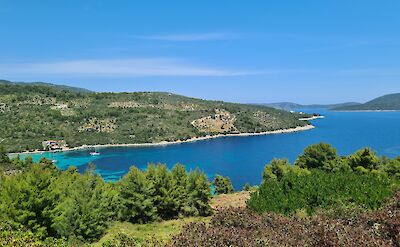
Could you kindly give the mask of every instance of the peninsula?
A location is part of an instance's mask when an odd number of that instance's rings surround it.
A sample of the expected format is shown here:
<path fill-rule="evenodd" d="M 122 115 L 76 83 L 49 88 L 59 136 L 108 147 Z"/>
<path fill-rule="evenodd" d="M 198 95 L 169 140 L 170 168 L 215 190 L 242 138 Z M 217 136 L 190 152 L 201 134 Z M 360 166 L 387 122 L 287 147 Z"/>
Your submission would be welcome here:
<path fill-rule="evenodd" d="M 0 81 L 0 124 L 5 127 L 1 129 L 2 144 L 9 152 L 16 152 L 42 150 L 54 148 L 66 150 L 90 146 L 115 145 L 161 145 L 193 141 L 224 136 L 235 136 L 283 133 L 313 128 L 307 120 L 313 119 L 312 115 L 285 111 L 259 105 L 251 105 L 196 99 L 165 92 L 97 93 L 84 89 L 67 87 L 45 83 L 15 83 L 7 81 Z M 57 144 L 63 142 L 62 147 Z"/>

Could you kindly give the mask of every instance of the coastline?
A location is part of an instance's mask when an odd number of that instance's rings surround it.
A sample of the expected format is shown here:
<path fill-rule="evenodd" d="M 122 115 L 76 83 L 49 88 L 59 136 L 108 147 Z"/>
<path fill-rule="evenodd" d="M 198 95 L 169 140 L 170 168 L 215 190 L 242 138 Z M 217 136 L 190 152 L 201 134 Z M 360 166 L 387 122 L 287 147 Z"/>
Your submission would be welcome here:
<path fill-rule="evenodd" d="M 255 136 L 266 135 L 279 134 L 292 133 L 302 131 L 310 130 L 316 127 L 310 124 L 304 126 L 300 126 L 293 128 L 278 130 L 262 132 L 254 133 L 248 133 L 226 134 L 209 135 L 202 137 L 194 137 L 186 140 L 168 141 L 164 141 L 153 143 L 142 143 L 120 144 L 106 144 L 88 145 L 84 145 L 77 147 L 60 150 L 48 151 L 35 151 L 16 153 L 12 153 L 9 155 L 13 155 L 24 154 L 22 155 L 31 154 L 39 154 L 47 152 L 48 153 L 65 152 L 81 150 L 96 148 L 121 147 L 142 147 L 161 146 L 165 146 L 170 145 L 187 143 L 205 140 L 223 137 L 240 137 Z M 324 118 L 321 116 L 316 117 L 312 119 Z"/>

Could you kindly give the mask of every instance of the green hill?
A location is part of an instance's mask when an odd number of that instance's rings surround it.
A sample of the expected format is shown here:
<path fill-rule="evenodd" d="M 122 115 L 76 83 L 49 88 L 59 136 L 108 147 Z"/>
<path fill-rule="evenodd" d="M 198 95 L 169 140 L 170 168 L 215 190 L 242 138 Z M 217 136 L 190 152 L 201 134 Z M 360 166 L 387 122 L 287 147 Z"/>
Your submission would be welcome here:
<path fill-rule="evenodd" d="M 368 102 L 363 104 L 350 106 L 338 107 L 337 107 L 332 110 L 336 110 L 341 111 L 339 110 L 348 111 L 358 111 L 379 110 L 400 110 L 400 93 L 395 93 L 397 94 L 390 94 L 380 97 L 379 97 Z"/>
<path fill-rule="evenodd" d="M 194 137 L 225 133 L 261 132 L 307 125 L 307 122 L 299 121 L 300 115 L 262 106 L 249 105 L 203 100 L 162 92 L 104 93 L 95 93 L 86 90 L 40 83 L 41 84 L 12 83 L 3 80 L 0 84 L 0 144 L 5 146 L 8 151 L 16 151 L 42 149 L 42 141 L 54 139 L 59 140 L 65 140 L 70 147 L 74 147 L 83 145 L 106 144 L 141 143 L 182 140 Z"/>

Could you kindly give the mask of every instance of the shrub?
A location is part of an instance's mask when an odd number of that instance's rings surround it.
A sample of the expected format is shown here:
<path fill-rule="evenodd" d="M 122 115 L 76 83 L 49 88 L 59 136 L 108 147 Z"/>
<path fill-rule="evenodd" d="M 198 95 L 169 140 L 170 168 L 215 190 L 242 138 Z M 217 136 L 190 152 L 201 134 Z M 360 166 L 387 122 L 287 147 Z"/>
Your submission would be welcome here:
<path fill-rule="evenodd" d="M 377 246 L 394 247 L 400 245 L 400 193 L 397 193 L 393 201 L 379 211 L 359 214 L 350 219 L 333 218 L 329 218 L 322 214 L 318 214 L 311 218 L 304 217 L 300 218 L 287 217 L 274 213 L 270 213 L 261 215 L 247 209 L 235 209 L 223 210 L 214 215 L 208 226 L 203 223 L 193 223 L 186 226 L 180 234 L 174 236 L 169 246 L 181 247 L 186 246 L 200 246 L 204 247 L 213 246 L 313 246 Z"/>
<path fill-rule="evenodd" d="M 250 200 L 248 202 L 249 207 L 260 213 L 269 212 L 281 213 L 287 215 L 291 214 L 300 209 L 305 209 L 308 213 L 312 213 L 318 208 L 328 209 L 334 207 L 339 204 L 347 204 L 354 203 L 361 206 L 366 209 L 375 209 L 379 207 L 384 199 L 392 194 L 392 190 L 390 186 L 391 182 L 387 177 L 376 174 L 359 175 L 352 172 L 346 172 L 330 173 L 314 169 L 310 175 L 303 176 L 290 172 L 285 175 L 279 180 L 271 180 L 262 184 L 259 191 L 252 193 Z"/>
<path fill-rule="evenodd" d="M 349 156 L 348 161 L 349 165 L 354 169 L 360 170 L 363 170 L 359 168 L 357 169 L 357 167 L 361 167 L 365 169 L 371 170 L 376 169 L 378 168 L 379 162 L 378 158 L 375 153 L 369 148 L 364 148 Z"/>
<path fill-rule="evenodd" d="M 334 161 L 338 158 L 336 151 L 331 145 L 324 143 L 318 143 L 320 144 L 311 145 L 305 149 L 303 154 L 299 156 L 295 163 L 295 164 L 301 168 L 313 169 L 314 168 L 321 168 L 325 169 L 330 170 Z"/>
<path fill-rule="evenodd" d="M 220 175 L 216 175 L 215 180 L 214 178 L 213 184 L 215 187 L 215 194 L 229 194 L 234 192 L 234 190 L 233 186 L 229 177 L 223 177 Z"/>

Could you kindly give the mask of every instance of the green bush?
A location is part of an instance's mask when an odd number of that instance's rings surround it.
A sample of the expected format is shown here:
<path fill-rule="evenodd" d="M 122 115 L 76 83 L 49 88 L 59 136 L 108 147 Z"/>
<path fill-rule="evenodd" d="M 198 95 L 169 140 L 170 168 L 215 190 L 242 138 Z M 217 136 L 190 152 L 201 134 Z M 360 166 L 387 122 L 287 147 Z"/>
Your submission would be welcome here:
<path fill-rule="evenodd" d="M 317 208 L 328 209 L 343 204 L 347 205 L 352 204 L 358 205 L 366 209 L 376 209 L 380 206 L 384 199 L 392 194 L 391 181 L 387 176 L 378 174 L 370 173 L 364 175 L 360 175 L 352 172 L 341 172 L 331 173 L 319 170 L 312 170 L 311 174 L 304 176 L 300 176 L 293 172 L 286 173 L 280 180 L 270 180 L 263 183 L 257 192 L 252 193 L 248 206 L 258 212 L 276 212 L 288 215 L 302 209 L 306 210 L 309 214 L 313 213 Z"/>
<path fill-rule="evenodd" d="M 224 177 L 220 175 L 216 175 L 216 176 L 214 179 L 213 184 L 215 188 L 215 192 L 213 192 L 217 195 L 222 194 L 230 194 L 234 192 L 234 189 L 231 181 L 229 177 Z"/>
<path fill-rule="evenodd" d="M 14 233 L 18 233 L 18 229 L 25 229 L 30 232 L 38 239 L 45 239 L 51 237 L 84 242 L 97 240 L 104 232 L 110 222 L 117 220 L 129 221 L 135 223 L 143 223 L 160 219 L 169 219 L 184 216 L 204 216 L 211 214 L 210 201 L 210 185 L 205 174 L 197 169 L 188 173 L 182 165 L 175 166 L 172 170 L 168 170 L 165 165 L 150 165 L 145 172 L 135 167 L 117 183 L 106 183 L 99 175 L 95 174 L 93 165 L 83 174 L 79 174 L 74 166 L 64 171 L 58 170 L 49 160 L 41 159 L 38 164 L 31 164 L 23 171 L 7 176 L 0 174 L 0 222 L 4 223 L 12 229 Z"/>

